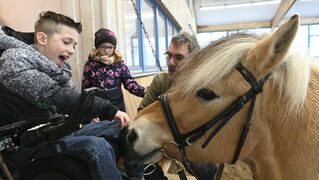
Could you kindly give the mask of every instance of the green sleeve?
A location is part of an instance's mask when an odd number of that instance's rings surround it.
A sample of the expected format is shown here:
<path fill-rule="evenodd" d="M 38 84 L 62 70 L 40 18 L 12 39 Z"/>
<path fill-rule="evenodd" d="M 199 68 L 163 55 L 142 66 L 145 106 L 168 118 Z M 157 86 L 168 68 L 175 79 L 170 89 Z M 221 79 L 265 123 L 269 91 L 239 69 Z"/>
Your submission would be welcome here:
<path fill-rule="evenodd" d="M 158 76 L 155 76 L 152 82 L 149 87 L 147 92 L 144 96 L 144 97 L 141 102 L 137 110 L 138 111 L 142 110 L 143 109 L 154 102 L 158 100 L 158 96 L 162 95 L 161 94 L 159 86 L 159 80 Z"/>

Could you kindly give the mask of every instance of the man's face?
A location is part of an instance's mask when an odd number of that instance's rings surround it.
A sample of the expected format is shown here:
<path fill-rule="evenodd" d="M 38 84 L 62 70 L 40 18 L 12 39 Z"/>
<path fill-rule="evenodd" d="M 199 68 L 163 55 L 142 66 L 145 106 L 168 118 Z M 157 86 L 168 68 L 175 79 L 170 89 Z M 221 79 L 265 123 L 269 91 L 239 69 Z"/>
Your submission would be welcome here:
<path fill-rule="evenodd" d="M 184 59 L 184 57 L 188 55 L 189 54 L 188 45 L 189 44 L 185 43 L 180 45 L 175 45 L 174 43 L 170 43 L 170 44 L 166 53 L 165 52 L 168 66 L 168 71 L 170 76 L 173 76 L 175 73 L 178 67 L 183 63 Z"/>
<path fill-rule="evenodd" d="M 77 38 L 78 34 L 76 30 L 73 28 L 64 25 L 60 25 L 60 32 L 54 34 L 50 37 L 47 36 L 45 42 L 41 51 L 41 53 L 60 67 L 62 66 L 64 62 L 74 54 L 78 39 Z"/>

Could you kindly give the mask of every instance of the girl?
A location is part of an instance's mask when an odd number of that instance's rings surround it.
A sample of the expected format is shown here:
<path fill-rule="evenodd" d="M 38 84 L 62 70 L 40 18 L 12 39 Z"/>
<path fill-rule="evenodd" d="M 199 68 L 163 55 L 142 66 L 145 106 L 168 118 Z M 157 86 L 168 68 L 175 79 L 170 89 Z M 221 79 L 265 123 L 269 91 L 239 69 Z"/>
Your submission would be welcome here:
<path fill-rule="evenodd" d="M 140 97 L 143 97 L 146 91 L 144 87 L 140 86 L 134 79 L 131 75 L 129 69 L 125 64 L 120 53 L 116 50 L 117 40 L 115 35 L 110 29 L 100 28 L 95 34 L 95 47 L 90 54 L 86 63 L 84 67 L 82 83 L 82 90 L 86 88 L 95 87 L 99 88 L 97 96 L 108 99 L 116 106 L 122 111 L 126 112 L 123 96 L 123 93 L 121 87 L 121 83 L 123 84 L 125 89 L 129 91 L 130 93 Z"/>

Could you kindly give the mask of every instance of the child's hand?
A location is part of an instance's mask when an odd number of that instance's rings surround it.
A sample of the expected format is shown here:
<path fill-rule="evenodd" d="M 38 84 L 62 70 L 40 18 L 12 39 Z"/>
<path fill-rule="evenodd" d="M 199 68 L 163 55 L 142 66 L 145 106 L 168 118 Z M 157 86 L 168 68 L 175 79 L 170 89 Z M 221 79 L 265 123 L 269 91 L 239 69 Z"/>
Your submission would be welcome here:
<path fill-rule="evenodd" d="M 100 121 L 100 120 L 97 116 L 95 119 L 94 117 L 91 121 L 91 123 L 101 122 Z"/>
<path fill-rule="evenodd" d="M 124 127 L 128 126 L 128 124 L 129 124 L 131 120 L 130 118 L 126 113 L 119 110 L 118 111 L 115 115 L 114 120 L 115 120 L 121 123 L 121 129 Z"/>

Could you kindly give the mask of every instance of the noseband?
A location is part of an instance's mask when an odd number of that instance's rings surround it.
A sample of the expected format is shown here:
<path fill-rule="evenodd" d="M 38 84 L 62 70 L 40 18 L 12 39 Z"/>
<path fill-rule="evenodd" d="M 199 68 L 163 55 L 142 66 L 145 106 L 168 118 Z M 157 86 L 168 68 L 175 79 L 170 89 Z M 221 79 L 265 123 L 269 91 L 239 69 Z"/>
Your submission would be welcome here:
<path fill-rule="evenodd" d="M 205 133 L 217 123 L 220 122 L 211 134 L 210 134 L 202 145 L 202 148 L 205 148 L 210 141 L 224 126 L 236 113 L 244 107 L 246 103 L 252 100 L 246 121 L 243 127 L 241 135 L 233 159 L 230 163 L 233 164 L 237 161 L 241 150 L 243 146 L 249 130 L 251 123 L 251 119 L 254 108 L 256 97 L 262 90 L 263 85 L 267 80 L 269 78 L 270 74 L 267 75 L 263 78 L 258 81 L 256 79 L 240 62 L 236 67 L 236 68 L 251 86 L 251 87 L 246 93 L 239 97 L 230 105 L 226 109 L 206 123 L 197 128 L 192 130 L 189 132 L 182 134 L 180 132 L 175 121 L 169 104 L 168 95 L 166 94 L 160 97 L 160 100 L 165 113 L 165 115 L 177 146 L 185 156 L 185 152 L 184 148 L 189 145 L 190 145 L 198 139 L 205 135 Z M 184 161 L 184 157 L 182 158 Z"/>

